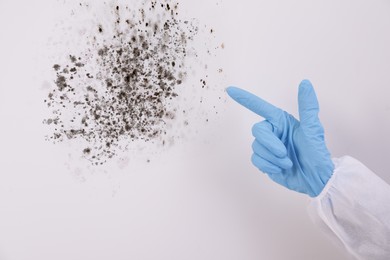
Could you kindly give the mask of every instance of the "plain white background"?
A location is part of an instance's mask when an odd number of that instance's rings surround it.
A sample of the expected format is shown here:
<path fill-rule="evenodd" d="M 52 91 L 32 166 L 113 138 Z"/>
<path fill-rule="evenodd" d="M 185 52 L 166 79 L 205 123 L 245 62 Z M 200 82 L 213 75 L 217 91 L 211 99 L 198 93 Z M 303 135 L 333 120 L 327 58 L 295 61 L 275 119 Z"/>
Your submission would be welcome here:
<path fill-rule="evenodd" d="M 72 148 L 65 145 L 56 146 L 44 141 L 42 92 L 42 80 L 35 72 L 41 65 L 36 57 L 51 33 L 52 23 L 61 12 L 61 1 L 10 1 L 0 0 L 0 258 L 4 260 L 58 260 L 193 259 L 276 259 L 347 259 L 342 250 L 336 248 L 310 221 L 306 211 L 308 197 L 289 191 L 274 183 L 250 165 L 251 125 L 261 119 L 228 100 L 220 108 L 219 116 L 206 127 L 192 126 L 198 133 L 197 137 L 180 142 L 163 153 L 156 153 L 149 165 L 142 159 L 130 161 L 126 167 L 80 172 L 68 157 Z M 390 2 L 385 0 L 277 1 L 212 1 L 201 0 L 197 1 L 180 1 L 183 13 L 215 28 L 217 36 L 226 47 L 216 62 L 223 65 L 224 75 L 219 88 L 222 92 L 227 84 L 243 87 L 297 116 L 297 87 L 301 79 L 309 78 L 315 86 L 321 107 L 320 117 L 325 128 L 327 142 L 333 156 L 351 155 L 360 160 L 385 180 L 390 183 L 389 167 L 390 125 Z"/>

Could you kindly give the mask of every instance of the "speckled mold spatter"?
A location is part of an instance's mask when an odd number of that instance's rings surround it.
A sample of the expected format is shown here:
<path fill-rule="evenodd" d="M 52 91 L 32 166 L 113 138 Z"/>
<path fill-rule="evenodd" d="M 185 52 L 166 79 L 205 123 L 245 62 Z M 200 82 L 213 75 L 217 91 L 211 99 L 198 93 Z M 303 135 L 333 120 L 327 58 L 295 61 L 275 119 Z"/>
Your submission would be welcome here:
<path fill-rule="evenodd" d="M 139 140 L 150 141 L 165 135 L 167 122 L 174 120 L 177 112 L 170 104 L 178 95 L 177 88 L 185 82 L 188 73 L 185 68 L 188 45 L 199 29 L 190 22 L 178 18 L 178 3 L 147 1 L 139 9 L 121 5 L 107 6 L 115 19 L 96 25 L 92 37 L 88 37 L 86 48 L 76 53 L 66 53 L 66 60 L 53 64 L 52 69 L 55 76 L 53 87 L 44 101 L 53 113 L 43 121 L 54 129 L 47 139 L 56 142 L 81 138 L 88 144 L 80 152 L 95 165 L 100 165 L 116 155 L 120 147 L 119 143 L 124 140 L 131 141 Z"/>

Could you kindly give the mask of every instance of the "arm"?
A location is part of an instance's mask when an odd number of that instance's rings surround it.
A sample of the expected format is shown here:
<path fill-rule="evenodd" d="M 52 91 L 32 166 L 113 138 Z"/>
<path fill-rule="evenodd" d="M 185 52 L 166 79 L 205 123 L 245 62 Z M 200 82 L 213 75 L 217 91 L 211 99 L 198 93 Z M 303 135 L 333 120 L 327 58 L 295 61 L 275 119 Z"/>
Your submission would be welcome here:
<path fill-rule="evenodd" d="M 359 259 L 379 260 L 390 259 L 390 187 L 361 163 L 350 157 L 345 157 L 332 160 L 325 143 L 324 130 L 318 116 L 319 112 L 318 101 L 314 90 L 309 80 L 303 80 L 299 87 L 298 99 L 300 120 L 254 95 L 239 88 L 231 87 L 227 89 L 228 94 L 240 104 L 266 119 L 252 127 L 252 133 L 255 139 L 252 146 L 253 151 L 252 162 L 259 170 L 265 173 L 275 182 L 291 190 L 309 195 L 312 199 L 310 211 L 320 225 L 340 241 L 351 254 Z"/>
<path fill-rule="evenodd" d="M 323 190 L 318 197 L 313 198 L 309 206 L 309 212 L 312 218 L 323 230 L 336 239 L 354 256 L 358 259 L 383 260 L 390 259 L 390 186 L 357 160 L 349 156 L 345 156 L 338 159 L 334 159 L 335 169 L 331 178 Z"/>

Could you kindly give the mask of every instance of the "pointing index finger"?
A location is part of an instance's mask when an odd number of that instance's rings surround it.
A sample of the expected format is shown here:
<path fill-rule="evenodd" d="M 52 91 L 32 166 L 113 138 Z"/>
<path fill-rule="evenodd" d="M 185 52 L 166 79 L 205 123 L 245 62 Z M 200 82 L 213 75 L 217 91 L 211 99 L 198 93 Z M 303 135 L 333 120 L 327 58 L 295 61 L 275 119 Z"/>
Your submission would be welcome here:
<path fill-rule="evenodd" d="M 257 114 L 268 120 L 272 123 L 277 122 L 281 115 L 283 111 L 279 108 L 278 108 L 264 100 L 251 93 L 236 87 L 228 87 L 226 90 L 229 96 L 237 102 L 248 109 Z"/>

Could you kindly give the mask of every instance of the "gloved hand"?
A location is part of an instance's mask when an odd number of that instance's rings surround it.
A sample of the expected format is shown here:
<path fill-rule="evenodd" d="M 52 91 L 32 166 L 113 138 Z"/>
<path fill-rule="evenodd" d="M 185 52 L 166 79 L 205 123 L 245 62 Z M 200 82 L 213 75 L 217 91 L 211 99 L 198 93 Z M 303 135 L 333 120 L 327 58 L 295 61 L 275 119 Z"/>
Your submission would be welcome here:
<path fill-rule="evenodd" d="M 324 140 L 324 131 L 322 126 L 318 117 L 319 107 L 316 95 L 311 83 L 307 80 L 303 80 L 300 84 L 298 97 L 300 122 L 291 115 L 284 111 L 270 104 L 258 97 L 244 90 L 234 87 L 227 88 L 227 92 L 235 101 L 257 114 L 267 119 L 255 124 L 252 129 L 252 133 L 255 138 L 252 147 L 254 153 L 252 156 L 252 163 L 260 170 L 268 174 L 272 180 L 292 190 L 307 194 L 312 197 L 318 196 L 330 178 L 334 169 L 334 165 Z"/>

